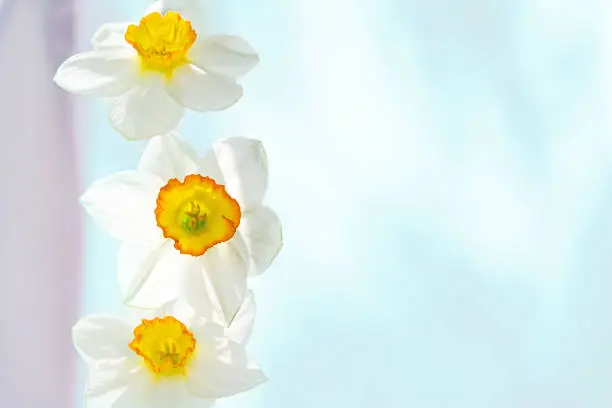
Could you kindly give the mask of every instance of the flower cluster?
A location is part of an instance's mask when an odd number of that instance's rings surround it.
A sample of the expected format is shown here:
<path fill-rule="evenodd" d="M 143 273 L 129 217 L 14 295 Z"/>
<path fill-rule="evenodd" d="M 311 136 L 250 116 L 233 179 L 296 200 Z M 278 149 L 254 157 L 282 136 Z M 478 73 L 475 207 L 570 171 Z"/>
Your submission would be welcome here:
<path fill-rule="evenodd" d="M 92 37 L 93 50 L 72 56 L 59 67 L 54 80 L 61 88 L 76 94 L 97 96 L 106 99 L 110 124 L 128 140 L 150 139 L 136 170 L 119 172 L 95 182 L 80 198 L 86 210 L 109 234 L 122 242 L 117 257 L 117 279 L 126 305 L 139 317 L 92 316 L 81 319 L 73 328 L 74 345 L 90 368 L 85 400 L 89 408 L 209 407 L 217 399 L 249 390 L 267 380 L 261 370 L 247 357 L 245 347 L 255 320 L 255 300 L 247 284 L 248 278 L 265 272 L 282 247 L 282 228 L 276 213 L 263 203 L 268 184 L 268 163 L 262 142 L 241 136 L 218 141 L 204 156 L 199 156 L 175 130 L 186 108 L 201 112 L 225 109 L 239 100 L 244 92 L 236 80 L 258 64 L 258 55 L 246 41 L 236 36 L 207 34 L 199 0 L 165 0 L 156 2 L 137 23 L 104 24 Z"/>

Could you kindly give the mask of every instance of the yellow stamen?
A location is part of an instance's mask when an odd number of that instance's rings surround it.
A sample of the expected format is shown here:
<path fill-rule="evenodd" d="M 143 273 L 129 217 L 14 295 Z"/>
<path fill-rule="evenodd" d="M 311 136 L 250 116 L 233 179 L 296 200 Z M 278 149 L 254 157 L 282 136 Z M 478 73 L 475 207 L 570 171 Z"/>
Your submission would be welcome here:
<path fill-rule="evenodd" d="M 195 256 L 201 256 L 210 248 L 233 237 L 240 223 L 241 213 L 240 206 L 225 190 L 224 186 L 218 184 L 210 178 L 195 174 L 186 176 L 184 182 L 172 178 L 159 192 L 155 212 L 157 224 L 161 229 L 164 237 L 172 239 L 177 250 L 184 254 Z"/>
<path fill-rule="evenodd" d="M 139 25 L 130 25 L 125 34 L 126 41 L 134 47 L 139 54 L 143 70 L 160 72 L 171 78 L 174 69 L 188 62 L 187 53 L 198 37 L 190 22 L 182 18 L 179 13 L 169 11 L 162 15 L 157 12 L 149 14 L 141 19 Z"/>
<path fill-rule="evenodd" d="M 187 230 L 192 233 L 196 233 L 202 229 L 205 225 L 207 213 L 205 209 L 206 208 L 204 204 L 194 201 L 190 201 L 187 209 L 183 210 L 181 219 L 183 222 Z"/>
<path fill-rule="evenodd" d="M 192 332 L 181 322 L 171 316 L 161 318 L 157 317 L 151 320 L 143 319 L 141 324 L 134 329 L 134 339 L 128 346 L 137 354 L 142 357 L 146 365 L 156 376 L 171 376 L 185 373 L 185 368 L 188 364 L 196 346 L 196 340 Z"/>

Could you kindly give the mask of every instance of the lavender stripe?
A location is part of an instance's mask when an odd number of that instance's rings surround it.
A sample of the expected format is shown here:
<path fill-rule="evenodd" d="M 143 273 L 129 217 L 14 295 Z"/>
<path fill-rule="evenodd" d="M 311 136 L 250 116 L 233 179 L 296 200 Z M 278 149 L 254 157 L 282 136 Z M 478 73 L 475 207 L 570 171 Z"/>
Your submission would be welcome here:
<path fill-rule="evenodd" d="M 7 21 L 11 14 L 12 9 L 13 9 L 16 2 L 16 0 L 0 0 L 0 34 L 3 34 L 3 28 L 6 24 Z"/>
<path fill-rule="evenodd" d="M 0 151 L 0 183 L 2 190 L 0 204 L 0 232 L 3 236 L 0 247 L 2 290 L 0 302 L 0 391 L 2 406 L 25 408 L 65 408 L 73 406 L 75 357 L 71 343 L 70 330 L 78 315 L 81 286 L 81 215 L 77 200 L 78 185 L 70 99 L 52 83 L 52 77 L 58 63 L 72 52 L 73 0 L 26 1 L 20 0 L 4 4 L 0 48 L 0 115 L 3 145 Z"/>

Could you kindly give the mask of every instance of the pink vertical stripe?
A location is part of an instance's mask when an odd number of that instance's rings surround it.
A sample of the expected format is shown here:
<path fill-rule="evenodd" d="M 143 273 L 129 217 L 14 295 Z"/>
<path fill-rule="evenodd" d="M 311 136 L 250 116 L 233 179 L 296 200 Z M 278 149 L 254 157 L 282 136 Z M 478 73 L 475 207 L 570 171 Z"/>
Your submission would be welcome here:
<path fill-rule="evenodd" d="M 73 406 L 75 357 L 71 342 L 70 330 L 77 317 L 80 303 L 82 235 L 80 209 L 77 201 L 78 181 L 69 97 L 51 81 L 58 62 L 70 54 L 73 40 L 72 0 L 33 1 L 15 0 L 4 17 L 0 40 L 0 118 L 1 122 L 0 149 L 0 255 L 2 283 L 0 297 L 0 406 L 19 408 L 65 408 Z"/>

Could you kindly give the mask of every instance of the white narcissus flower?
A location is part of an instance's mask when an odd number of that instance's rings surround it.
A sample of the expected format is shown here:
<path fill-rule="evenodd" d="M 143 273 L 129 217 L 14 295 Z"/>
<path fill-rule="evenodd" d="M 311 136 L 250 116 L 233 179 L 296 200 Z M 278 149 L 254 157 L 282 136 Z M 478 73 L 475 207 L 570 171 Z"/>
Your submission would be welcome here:
<path fill-rule="evenodd" d="M 138 24 L 122 23 L 104 24 L 94 35 L 92 40 L 93 50 L 72 56 L 59 67 L 54 79 L 61 88 L 76 94 L 107 98 L 110 123 L 128 140 L 144 139 L 169 132 L 177 126 L 183 115 L 184 108 L 200 111 L 216 111 L 228 108 L 242 97 L 243 89 L 235 80 L 249 71 L 260 61 L 258 55 L 248 43 L 238 36 L 226 35 L 207 35 L 202 20 L 202 13 L 195 0 L 168 0 L 155 4 Z"/>
<path fill-rule="evenodd" d="M 257 140 L 241 137 L 231 138 L 215 143 L 213 148 L 200 160 L 182 137 L 173 132 L 150 139 L 136 170 L 116 173 L 94 183 L 80 199 L 88 212 L 113 236 L 122 241 L 118 256 L 118 280 L 126 305 L 143 308 L 154 308 L 165 302 L 178 298 L 184 299 L 198 310 L 217 309 L 228 323 L 232 321 L 247 291 L 247 276 L 260 274 L 266 270 L 282 247 L 282 230 L 280 221 L 274 211 L 261 204 L 268 186 L 268 165 L 263 145 Z"/>
<path fill-rule="evenodd" d="M 248 357 L 245 350 L 245 342 L 253 324 L 254 314 L 252 296 L 249 296 L 235 322 L 239 327 L 233 330 L 198 315 L 185 303 L 178 301 L 169 302 L 140 320 L 128 317 L 104 316 L 91 316 L 81 319 L 73 328 L 72 335 L 75 348 L 89 366 L 90 370 L 85 396 L 87 408 L 203 408 L 213 406 L 214 400 L 250 390 L 266 381 L 265 375 Z"/>

